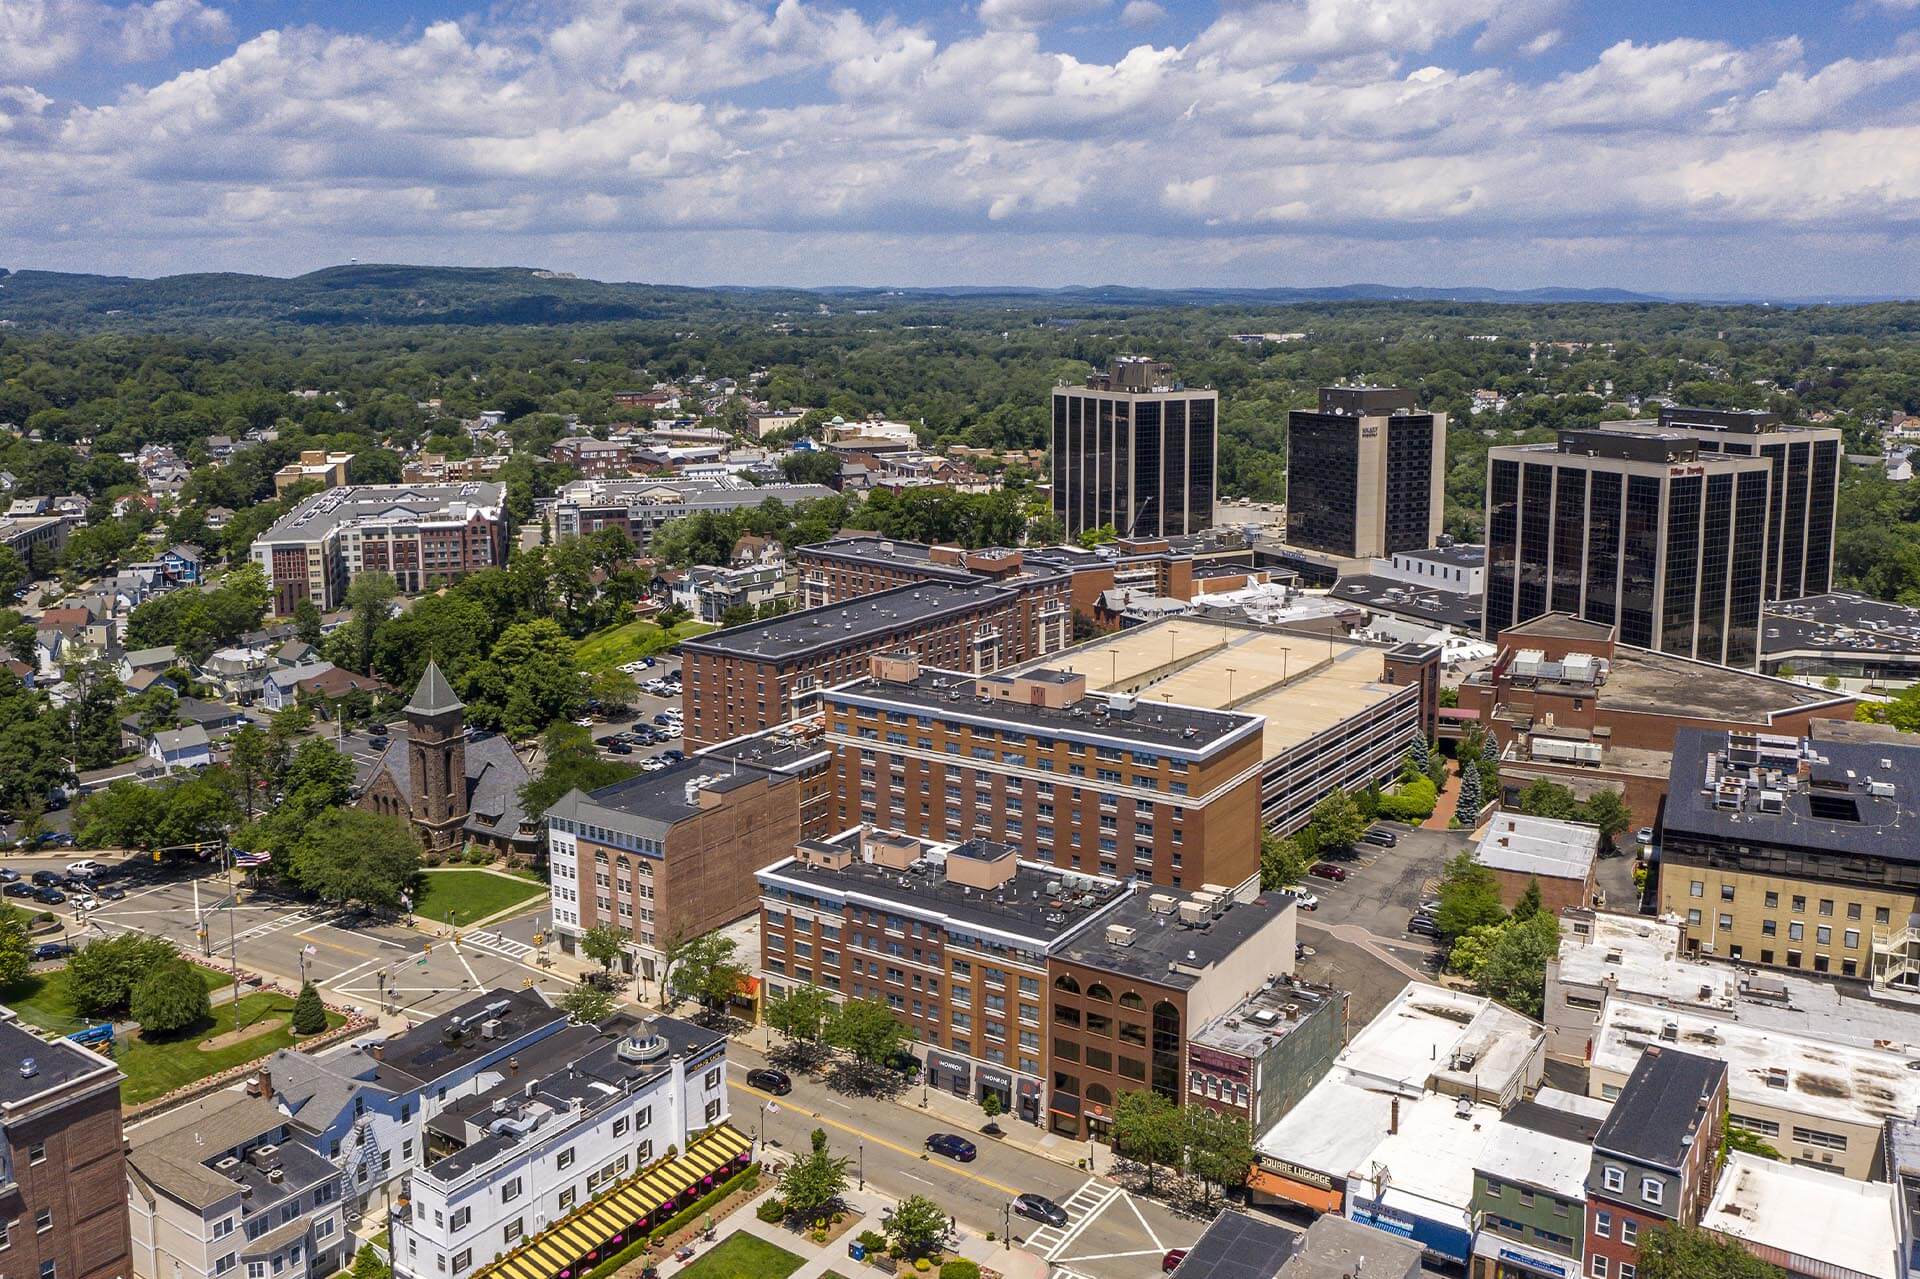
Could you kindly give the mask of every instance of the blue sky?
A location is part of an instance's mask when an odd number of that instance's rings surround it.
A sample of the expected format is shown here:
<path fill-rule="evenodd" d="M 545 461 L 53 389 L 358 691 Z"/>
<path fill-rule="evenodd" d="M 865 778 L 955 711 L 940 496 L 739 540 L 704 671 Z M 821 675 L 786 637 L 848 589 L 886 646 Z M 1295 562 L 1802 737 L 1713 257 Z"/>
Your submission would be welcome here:
<path fill-rule="evenodd" d="M 992 0 L 837 4 L 819 0 L 508 0 L 478 5 L 358 0 L 0 0 L 0 266 L 156 274 L 196 270 L 304 271 L 348 259 L 537 266 L 606 278 L 683 283 L 1310 285 L 1363 280 L 1421 285 L 1610 286 L 1689 295 L 1920 295 L 1920 0 L 1232 0 Z"/>

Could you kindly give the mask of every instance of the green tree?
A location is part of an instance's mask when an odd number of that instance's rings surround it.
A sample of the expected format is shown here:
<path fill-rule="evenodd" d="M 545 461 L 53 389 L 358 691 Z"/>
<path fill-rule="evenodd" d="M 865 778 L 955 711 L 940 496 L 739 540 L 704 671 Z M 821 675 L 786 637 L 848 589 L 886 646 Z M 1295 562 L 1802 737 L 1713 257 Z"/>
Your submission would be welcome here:
<path fill-rule="evenodd" d="M 420 847 L 408 825 L 401 819 L 356 808 L 340 808 L 321 813 L 299 837 L 292 850 L 292 876 L 297 883 L 325 901 L 340 903 L 357 902 L 373 908 L 395 909 L 420 870 Z"/>
<path fill-rule="evenodd" d="M 211 1016 L 210 996 L 199 969 L 176 954 L 162 963 L 145 970 L 133 987 L 129 1008 L 132 1018 L 140 1023 L 143 1034 L 160 1037 L 176 1035 L 206 1022 Z"/>
<path fill-rule="evenodd" d="M 1261 836 L 1261 888 L 1269 891 L 1299 883 L 1312 859 L 1300 846 L 1296 838 L 1283 838 L 1266 829 Z"/>
<path fill-rule="evenodd" d="M 487 660 L 478 664 L 466 689 L 468 718 L 479 725 L 498 728 L 514 737 L 525 737 L 541 731 L 554 722 L 579 715 L 586 701 L 585 680 L 575 666 L 572 643 L 554 621 L 544 618 L 507 627 L 493 646 Z"/>
<path fill-rule="evenodd" d="M 827 991 L 809 982 L 789 989 L 765 1001 L 763 1016 L 768 1026 L 782 1034 L 796 1050 L 806 1054 L 817 1054 L 820 1049 L 829 1017 L 834 1009 L 833 1000 Z"/>
<path fill-rule="evenodd" d="M 1003 1113 L 1003 1106 L 999 1092 L 992 1089 L 986 1089 L 980 1099 L 980 1106 L 986 1120 L 991 1124 Z"/>
<path fill-rule="evenodd" d="M 635 766 L 602 758 L 595 747 L 589 730 L 567 722 L 556 722 L 541 735 L 543 762 L 539 775 L 520 786 L 519 796 L 523 810 L 531 817 L 541 817 L 556 802 L 572 790 L 589 792 L 636 775 L 638 770 Z"/>
<path fill-rule="evenodd" d="M 1456 809 L 1462 823 L 1469 826 L 1477 816 L 1484 805 L 1481 787 L 1481 771 L 1473 757 L 1462 755 L 1461 760 L 1460 786 L 1457 799 Z"/>
<path fill-rule="evenodd" d="M 779 1187 L 790 1216 L 804 1222 L 811 1222 L 839 1204 L 848 1184 L 847 1169 L 851 1161 L 846 1158 L 834 1156 L 824 1142 L 816 1142 L 810 1151 L 791 1162 L 781 1176 Z"/>
<path fill-rule="evenodd" d="M 1559 941 L 1558 921 L 1549 913 L 1539 912 L 1526 919 L 1514 918 L 1498 925 L 1474 976 L 1476 990 L 1537 1021 L 1543 1012 L 1545 964 L 1557 953 Z"/>
<path fill-rule="evenodd" d="M 302 1035 L 316 1035 L 327 1029 L 327 1017 L 325 1008 L 315 987 L 310 981 L 303 984 L 296 998 L 292 1013 L 291 1023 L 294 1033 Z"/>
<path fill-rule="evenodd" d="M 152 934 L 130 932 L 95 939 L 80 948 L 68 961 L 69 989 L 78 1011 L 87 1016 L 108 1016 L 126 1012 L 131 1004 L 133 989 L 143 974 L 163 967 L 178 957 L 173 942 Z"/>
<path fill-rule="evenodd" d="M 1178 1166 L 1185 1142 L 1185 1126 L 1180 1110 L 1173 1102 L 1156 1092 L 1127 1090 L 1119 1093 L 1114 1102 L 1111 1130 L 1113 1148 L 1116 1152 L 1145 1164 L 1148 1172 L 1148 1193 L 1152 1194 L 1157 1166 Z"/>
<path fill-rule="evenodd" d="M 1530 875 L 1527 887 L 1511 911 L 1511 918 L 1517 921 L 1529 920 L 1539 913 L 1542 907 L 1542 897 L 1538 878 Z"/>
<path fill-rule="evenodd" d="M 1110 523 L 1085 530 L 1077 536 L 1076 541 L 1082 548 L 1091 549 L 1117 541 L 1119 535 L 1117 529 Z"/>
<path fill-rule="evenodd" d="M 318 649 L 323 639 L 323 616 L 317 605 L 309 597 L 303 597 L 295 603 L 291 618 L 299 640 Z"/>
<path fill-rule="evenodd" d="M 576 1021 L 584 1025 L 597 1025 L 612 1015 L 618 1004 L 613 993 L 601 986 L 589 983 L 581 983 L 568 990 L 559 1000 L 560 1007 Z"/>
<path fill-rule="evenodd" d="M 1183 1139 L 1186 1146 L 1189 1169 L 1209 1185 L 1220 1187 L 1223 1193 L 1245 1185 L 1254 1161 L 1250 1130 L 1244 1119 L 1198 1105 L 1189 1105 L 1183 1109 L 1185 1128 Z"/>
<path fill-rule="evenodd" d="M 780 459 L 780 469 L 787 482 L 793 484 L 814 484 L 837 486 L 841 475 L 841 462 L 838 455 L 823 451 L 796 451 L 787 454 Z"/>
<path fill-rule="evenodd" d="M 1342 789 L 1335 789 L 1315 806 L 1307 824 L 1314 853 L 1322 853 L 1330 849 L 1351 848 L 1365 831 L 1367 824 L 1352 796 Z"/>
<path fill-rule="evenodd" d="M 1737 1243 L 1698 1227 L 1676 1223 L 1665 1223 L 1643 1234 L 1640 1241 L 1639 1276 L 1643 1279 L 1786 1279 L 1784 1270 L 1754 1256 Z"/>
<path fill-rule="evenodd" d="M 696 938 L 686 947 L 672 976 L 672 988 L 675 992 L 698 1001 L 710 1014 L 724 1011 L 727 1005 L 740 991 L 749 973 L 748 967 L 736 958 L 737 944 L 732 938 L 716 931 Z"/>
<path fill-rule="evenodd" d="M 21 912 L 8 906 L 0 910 L 0 990 L 12 988 L 25 980 L 30 973 L 34 946 L 30 935 L 27 917 Z"/>
<path fill-rule="evenodd" d="M 390 618 L 393 602 L 399 593 L 394 578 L 383 572 L 362 572 L 354 577 L 348 587 L 345 603 L 352 614 L 348 624 L 336 633 L 336 642 L 330 651 L 337 664 L 360 673 L 372 673 L 376 632 Z"/>
<path fill-rule="evenodd" d="M 1441 883 L 1436 924 L 1443 938 L 1450 942 L 1479 926 L 1499 922 L 1506 914 L 1501 904 L 1497 880 L 1492 871 L 1476 863 L 1471 852 L 1463 851 L 1449 862 Z"/>
<path fill-rule="evenodd" d="M 885 1235 L 907 1258 L 917 1258 L 944 1251 L 957 1236 L 954 1222 L 939 1204 L 926 1196 L 914 1194 L 884 1212 L 882 1222 Z"/>
<path fill-rule="evenodd" d="M 609 974 L 625 952 L 627 936 L 624 931 L 610 924 L 597 924 L 584 931 L 581 935 L 579 945 L 582 952 L 589 958 L 601 964 L 603 971 Z"/>
<path fill-rule="evenodd" d="M 1570 821 L 1580 816 L 1580 805 L 1571 790 L 1543 777 L 1534 780 L 1521 793 L 1519 799 L 1521 811 L 1531 816 Z"/>
<path fill-rule="evenodd" d="M 838 1005 L 827 1020 L 823 1036 L 829 1044 L 845 1052 L 869 1069 L 881 1069 L 910 1039 L 910 1032 L 897 1020 L 885 1004 L 875 1000 L 849 997 Z"/>
<path fill-rule="evenodd" d="M 1632 827 L 1633 815 L 1619 790 L 1603 789 L 1589 796 L 1579 807 L 1578 820 L 1591 824 L 1599 828 L 1600 836 L 1604 843 L 1610 846 L 1624 833 Z"/>
<path fill-rule="evenodd" d="M 0 599 L 12 600 L 15 594 L 32 579 L 27 565 L 15 551 L 8 547 L 0 547 Z"/>

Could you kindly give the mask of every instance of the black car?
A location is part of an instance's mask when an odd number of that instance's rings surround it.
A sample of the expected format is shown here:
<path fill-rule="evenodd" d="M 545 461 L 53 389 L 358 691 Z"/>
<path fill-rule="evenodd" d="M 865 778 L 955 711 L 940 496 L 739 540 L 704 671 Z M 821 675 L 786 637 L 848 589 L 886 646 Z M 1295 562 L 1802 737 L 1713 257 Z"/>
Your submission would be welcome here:
<path fill-rule="evenodd" d="M 746 1075 L 746 1085 L 776 1096 L 785 1096 L 791 1091 L 792 1085 L 790 1077 L 784 1071 L 768 1068 L 749 1070 Z"/>
<path fill-rule="evenodd" d="M 1060 1206 L 1044 1196 L 1031 1193 L 1022 1193 L 1013 1200 L 1013 1209 L 1015 1213 L 1050 1226 L 1059 1227 L 1066 1225 L 1068 1220 L 1067 1214 Z"/>
<path fill-rule="evenodd" d="M 1410 917 L 1406 930 L 1409 934 L 1429 936 L 1437 938 L 1440 934 L 1436 921 L 1432 918 L 1423 914 L 1416 914 Z"/>
<path fill-rule="evenodd" d="M 67 894 L 58 888 L 47 886 L 35 889 L 33 893 L 34 898 L 44 904 L 64 904 L 67 900 Z"/>
<path fill-rule="evenodd" d="M 66 881 L 60 872 L 43 869 L 32 872 L 30 881 L 34 886 L 49 887 L 63 885 Z"/>
<path fill-rule="evenodd" d="M 670 749 L 662 752 L 659 758 L 669 763 L 677 763 L 683 761 L 686 757 L 683 751 L 676 749 Z"/>
<path fill-rule="evenodd" d="M 123 900 L 126 896 L 126 890 L 113 882 L 98 883 L 92 890 L 95 896 L 103 900 Z"/>
<path fill-rule="evenodd" d="M 617 755 L 632 755 L 633 747 L 625 742 L 617 741 L 608 744 L 606 748 L 608 752 Z"/>
<path fill-rule="evenodd" d="M 928 1151 L 948 1157 L 960 1162 L 971 1162 L 976 1158 L 977 1150 L 974 1144 L 966 1139 L 955 1134 L 947 1133 L 934 1133 L 926 1139 L 925 1146 Z"/>
<path fill-rule="evenodd" d="M 5 884 L 0 890 L 0 894 L 8 897 L 27 898 L 34 897 L 40 890 L 34 886 L 17 880 Z"/>
<path fill-rule="evenodd" d="M 35 946 L 33 953 L 34 960 L 40 961 L 64 958 L 72 955 L 75 949 L 71 944 L 64 942 L 45 942 Z"/>

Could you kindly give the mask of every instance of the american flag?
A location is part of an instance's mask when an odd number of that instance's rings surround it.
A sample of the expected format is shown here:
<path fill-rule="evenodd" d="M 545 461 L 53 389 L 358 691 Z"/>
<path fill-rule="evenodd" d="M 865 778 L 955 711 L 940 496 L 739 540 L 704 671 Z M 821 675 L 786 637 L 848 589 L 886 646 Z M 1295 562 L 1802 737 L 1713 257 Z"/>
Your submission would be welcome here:
<path fill-rule="evenodd" d="M 269 862 L 271 858 L 271 853 L 264 851 L 255 852 L 245 851 L 239 851 L 234 854 L 234 862 L 236 866 L 246 868 L 258 867 Z"/>

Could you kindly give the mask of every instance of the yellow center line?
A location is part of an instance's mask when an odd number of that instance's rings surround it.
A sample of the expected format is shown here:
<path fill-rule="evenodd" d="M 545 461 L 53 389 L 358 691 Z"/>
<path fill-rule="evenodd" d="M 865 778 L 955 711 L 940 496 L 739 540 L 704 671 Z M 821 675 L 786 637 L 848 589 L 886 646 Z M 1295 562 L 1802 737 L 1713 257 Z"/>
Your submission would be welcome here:
<path fill-rule="evenodd" d="M 733 1087 L 767 1101 L 774 1101 L 786 1108 L 871 1143 L 894 1151 L 915 1160 L 932 1161 L 924 1159 L 924 1153 L 794 1104 L 743 1083 L 730 1083 Z M 946 1170 L 1009 1196 L 1017 1196 L 1021 1191 L 956 1165 Z"/>

